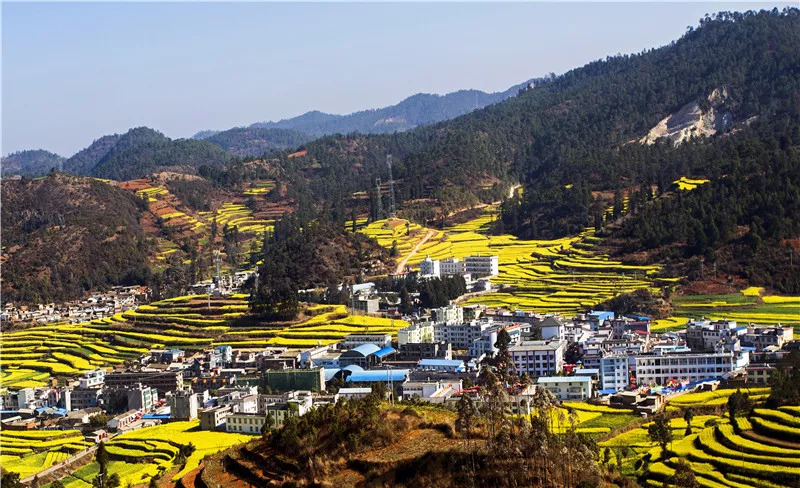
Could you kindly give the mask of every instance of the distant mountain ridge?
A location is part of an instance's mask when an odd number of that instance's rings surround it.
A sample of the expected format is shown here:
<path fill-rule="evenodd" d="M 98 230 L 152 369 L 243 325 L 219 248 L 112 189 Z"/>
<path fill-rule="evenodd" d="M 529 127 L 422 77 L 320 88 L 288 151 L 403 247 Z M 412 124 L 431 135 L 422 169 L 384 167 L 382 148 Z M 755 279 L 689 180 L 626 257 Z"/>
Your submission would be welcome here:
<path fill-rule="evenodd" d="M 25 150 L 16 152 L 8 155 L 0 160 L 0 166 L 3 176 L 17 175 L 36 176 L 47 173 L 54 168 L 58 170 L 64 162 L 65 158 L 57 154 L 41 149 L 35 150 Z"/>
<path fill-rule="evenodd" d="M 330 114 L 314 110 L 295 117 L 278 121 L 257 122 L 247 127 L 254 129 L 286 129 L 300 132 L 316 137 L 339 133 L 382 134 L 408 130 L 423 125 L 447 120 L 504 100 L 544 79 L 532 79 L 501 92 L 487 93 L 476 89 L 461 90 L 443 95 L 419 93 L 406 98 L 397 104 L 386 107 L 355 112 L 346 115 Z M 217 131 L 203 130 L 191 137 L 197 139 L 210 139 Z"/>

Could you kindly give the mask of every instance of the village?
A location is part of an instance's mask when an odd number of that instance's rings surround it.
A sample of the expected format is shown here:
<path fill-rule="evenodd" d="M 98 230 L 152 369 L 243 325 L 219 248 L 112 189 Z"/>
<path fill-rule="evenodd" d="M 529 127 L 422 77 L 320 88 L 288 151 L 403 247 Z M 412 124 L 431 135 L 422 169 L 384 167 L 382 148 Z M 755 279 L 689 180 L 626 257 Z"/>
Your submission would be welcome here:
<path fill-rule="evenodd" d="M 361 397 L 377 390 L 389 402 L 422 402 L 454 406 L 463 395 L 481 403 L 481 390 L 475 386 L 487 359 L 506 353 L 520 382 L 507 385 L 510 411 L 529 416 L 535 390 L 545 389 L 561 402 L 585 402 L 622 409 L 646 417 L 659 413 L 670 399 L 685 393 L 727 387 L 764 387 L 778 361 L 800 346 L 793 338 L 793 327 L 741 325 L 732 320 L 688 320 L 685 330 L 659 333 L 651 330 L 651 318 L 641 315 L 616 316 L 612 311 L 595 310 L 568 318 L 560 315 L 491 308 L 481 305 L 449 305 L 402 315 L 373 283 L 351 285 L 350 309 L 369 315 L 395 316 L 409 324 L 393 333 L 352 333 L 335 343 L 306 347 L 246 347 L 215 346 L 200 350 L 154 349 L 110 370 L 99 368 L 68 379 L 52 377 L 48 386 L 6 389 L 2 396 L 2 428 L 9 430 L 52 429 L 81 429 L 87 441 L 99 442 L 117 434 L 162 423 L 199 419 L 202 430 L 255 434 L 279 426 L 290 416 L 300 416 L 318 406 Z M 497 256 L 482 256 L 459 265 L 457 260 L 440 263 L 429 258 L 421 262 L 420 279 L 471 272 L 478 283 L 497 273 Z M 128 288 L 83 301 L 96 310 L 135 306 L 137 294 L 146 290 Z M 205 282 L 192 288 L 210 293 L 237 292 L 232 279 L 220 287 Z"/>

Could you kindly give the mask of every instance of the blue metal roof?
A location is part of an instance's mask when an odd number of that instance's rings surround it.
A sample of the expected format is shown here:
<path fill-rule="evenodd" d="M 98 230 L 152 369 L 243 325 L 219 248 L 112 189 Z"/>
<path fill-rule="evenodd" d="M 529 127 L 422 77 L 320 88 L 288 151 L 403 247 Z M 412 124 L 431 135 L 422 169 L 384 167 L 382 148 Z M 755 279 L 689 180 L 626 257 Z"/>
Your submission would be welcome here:
<path fill-rule="evenodd" d="M 339 368 L 324 368 L 324 377 L 326 382 L 332 380 L 334 377 L 340 370 Z"/>
<path fill-rule="evenodd" d="M 373 344 L 362 344 L 352 349 L 350 352 L 357 352 L 361 354 L 361 355 L 365 357 L 371 354 L 377 353 L 380 349 L 377 345 Z"/>
<path fill-rule="evenodd" d="M 602 390 L 599 390 L 598 393 L 602 395 L 608 395 L 617 393 L 617 390 L 615 389 L 606 389 Z"/>
<path fill-rule="evenodd" d="M 373 382 L 404 381 L 408 375 L 409 370 L 405 369 L 393 369 L 389 370 L 370 370 L 351 374 L 346 381 L 349 382 Z"/>
<path fill-rule="evenodd" d="M 162 419 L 168 419 L 170 418 L 170 414 L 154 414 L 150 413 L 152 414 L 146 414 L 142 416 L 142 418 L 147 420 Z"/>
<path fill-rule="evenodd" d="M 433 359 L 422 359 L 418 361 L 418 365 L 422 367 L 426 366 L 435 367 L 456 367 L 463 366 L 464 362 L 461 360 L 455 360 Z"/>
<path fill-rule="evenodd" d="M 627 317 L 635 319 L 641 321 L 648 321 L 648 323 L 651 319 L 650 317 L 642 315 L 632 314 L 628 314 Z"/>
<path fill-rule="evenodd" d="M 397 352 L 395 351 L 397 350 L 390 346 L 387 346 L 383 348 L 373 354 L 379 358 L 382 358 L 386 355 Z"/>

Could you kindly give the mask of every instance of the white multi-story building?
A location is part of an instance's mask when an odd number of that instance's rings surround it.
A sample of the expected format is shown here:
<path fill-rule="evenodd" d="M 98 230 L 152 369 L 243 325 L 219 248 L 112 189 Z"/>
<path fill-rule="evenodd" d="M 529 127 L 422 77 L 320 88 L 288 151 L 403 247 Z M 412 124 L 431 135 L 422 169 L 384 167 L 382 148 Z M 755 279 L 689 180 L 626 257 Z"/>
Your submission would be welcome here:
<path fill-rule="evenodd" d="M 424 277 L 438 277 L 441 275 L 440 266 L 440 261 L 436 260 L 432 260 L 429 256 L 425 256 L 427 257 L 420 262 L 420 275 Z"/>
<path fill-rule="evenodd" d="M 97 370 L 85 371 L 82 378 L 80 378 L 80 388 L 98 388 L 104 385 L 104 381 L 105 375 L 105 371 L 101 369 L 95 369 Z"/>
<path fill-rule="evenodd" d="M 513 360 L 516 366 L 516 369 L 519 374 L 526 373 L 538 377 L 555 375 L 562 371 L 564 362 L 563 358 L 567 343 L 559 340 L 552 340 L 550 341 L 526 341 L 509 348 Z"/>
<path fill-rule="evenodd" d="M 548 316 L 537 326 L 541 329 L 541 338 L 545 340 L 557 339 L 555 340 L 565 339 L 566 322 L 561 320 L 555 316 Z"/>
<path fill-rule="evenodd" d="M 711 353 L 667 353 L 636 356 L 636 377 L 638 385 L 666 385 L 670 380 L 691 382 L 719 378 L 728 373 L 745 368 L 749 365 L 749 353 L 745 351 L 719 351 Z"/>
<path fill-rule="evenodd" d="M 562 401 L 577 400 L 585 400 L 592 397 L 592 378 L 588 376 L 552 376 L 550 377 L 539 377 L 536 383 L 538 387 L 543 388 L 551 392 L 555 398 Z"/>
<path fill-rule="evenodd" d="M 260 433 L 263 426 L 266 422 L 266 413 L 230 413 L 225 419 L 226 432 L 256 434 Z"/>
<path fill-rule="evenodd" d="M 712 322 L 704 320 L 687 324 L 686 337 L 687 346 L 693 349 L 702 349 L 711 350 L 715 349 L 720 342 L 725 342 L 729 339 L 744 336 L 747 331 L 747 327 L 737 327 L 736 321 L 716 321 Z"/>
<path fill-rule="evenodd" d="M 416 398 L 433 403 L 443 403 L 449 398 L 462 390 L 462 380 L 440 380 L 438 381 L 407 381 L 402 384 L 402 399 L 409 400 Z"/>
<path fill-rule="evenodd" d="M 443 276 L 464 275 L 466 273 L 465 268 L 465 262 L 461 261 L 457 258 L 448 258 L 440 262 L 440 274 Z"/>
<path fill-rule="evenodd" d="M 453 304 L 447 306 L 433 309 L 432 313 L 435 318 L 435 323 L 440 324 L 444 323 L 450 325 L 464 323 L 463 308 Z"/>
<path fill-rule="evenodd" d="M 431 343 L 434 339 L 434 326 L 432 322 L 420 322 L 398 330 L 398 345 L 402 346 L 409 343 L 417 344 L 418 343 Z"/>
<path fill-rule="evenodd" d="M 24 388 L 17 390 L 10 390 L 3 394 L 3 408 L 9 410 L 17 410 L 21 408 L 29 408 L 29 406 L 35 399 L 35 392 L 33 388 Z"/>
<path fill-rule="evenodd" d="M 780 349 L 784 344 L 793 340 L 793 335 L 794 329 L 790 326 L 776 326 L 774 327 L 748 327 L 746 334 L 742 338 L 742 345 L 753 347 L 760 351 L 767 347 L 773 346 Z"/>
<path fill-rule="evenodd" d="M 248 395 L 243 395 L 232 399 L 231 403 L 233 407 L 233 411 L 237 413 L 255 413 L 258 411 L 259 403 L 259 399 L 257 394 L 252 394 Z"/>
<path fill-rule="evenodd" d="M 498 256 L 484 256 L 479 255 L 475 256 L 467 256 L 465 259 L 465 272 L 473 276 L 496 276 L 499 272 L 499 261 Z"/>
<path fill-rule="evenodd" d="M 451 344 L 453 349 L 469 349 L 474 340 L 480 338 L 484 330 L 491 328 L 494 324 L 487 322 L 483 322 L 473 321 L 471 322 L 451 325 L 443 324 L 438 324 L 434 325 L 434 342 L 446 342 Z"/>
<path fill-rule="evenodd" d="M 598 370 L 600 371 L 599 385 L 600 390 L 613 390 L 618 391 L 626 389 L 629 385 L 629 360 L 627 356 L 621 355 L 605 355 L 600 357 Z"/>
<path fill-rule="evenodd" d="M 365 344 L 373 344 L 381 348 L 391 345 L 391 334 L 366 334 L 350 334 L 346 336 L 341 344 L 342 349 L 352 349 Z"/>

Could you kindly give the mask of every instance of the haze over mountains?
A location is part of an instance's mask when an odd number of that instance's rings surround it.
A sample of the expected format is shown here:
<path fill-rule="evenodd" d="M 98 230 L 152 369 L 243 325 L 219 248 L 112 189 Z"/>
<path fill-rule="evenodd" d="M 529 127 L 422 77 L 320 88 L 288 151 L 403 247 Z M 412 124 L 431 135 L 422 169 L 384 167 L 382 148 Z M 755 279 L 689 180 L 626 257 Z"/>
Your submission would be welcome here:
<path fill-rule="evenodd" d="M 159 132 L 148 128 L 136 128 L 123 135 L 117 134 L 103 136 L 68 159 L 43 150 L 21 151 L 2 159 L 3 175 L 23 174 L 27 176 L 39 176 L 54 168 L 76 175 L 88 175 L 118 179 L 143 176 L 157 167 L 176 170 L 195 168 L 201 164 L 217 165 L 230 161 L 230 155 L 241 157 L 259 156 L 275 151 L 295 148 L 320 136 L 341 133 L 382 134 L 408 130 L 423 125 L 450 119 L 514 96 L 521 90 L 545 79 L 527 81 L 501 92 L 489 93 L 478 90 L 461 90 L 444 95 L 416 93 L 395 105 L 343 115 L 328 114 L 315 110 L 296 117 L 275 122 L 261 122 L 222 131 L 204 130 L 197 133 L 189 140 L 171 140 Z M 225 155 L 201 140 L 223 148 L 229 155 Z M 140 166 L 135 169 L 126 169 L 122 166 Z M 128 161 L 123 165 L 119 163 L 121 157 Z"/>
<path fill-rule="evenodd" d="M 450 119 L 477 109 L 499 102 L 516 95 L 521 90 L 541 80 L 532 79 L 501 92 L 489 93 L 478 90 L 461 90 L 444 95 L 418 93 L 405 99 L 397 104 L 382 108 L 356 112 L 346 115 L 330 114 L 314 110 L 293 118 L 281 120 L 277 122 L 258 122 L 250 125 L 249 128 L 274 129 L 286 129 L 300 132 L 314 136 L 320 136 L 339 133 L 381 134 L 408 130 L 418 126 Z M 192 137 L 201 139 L 209 137 L 215 131 L 202 131 Z"/>

